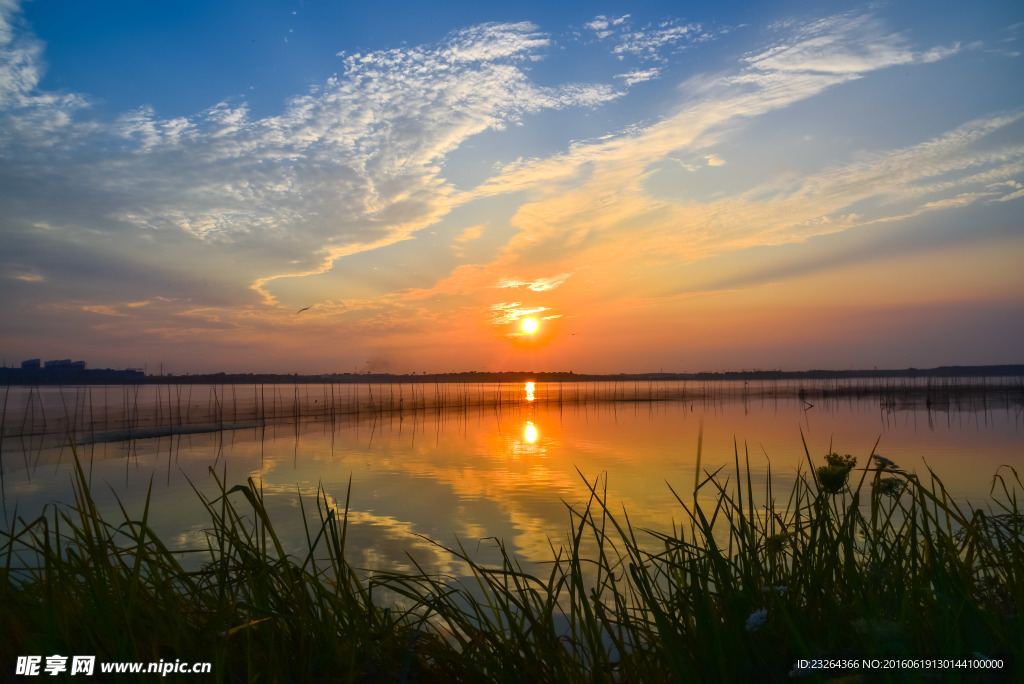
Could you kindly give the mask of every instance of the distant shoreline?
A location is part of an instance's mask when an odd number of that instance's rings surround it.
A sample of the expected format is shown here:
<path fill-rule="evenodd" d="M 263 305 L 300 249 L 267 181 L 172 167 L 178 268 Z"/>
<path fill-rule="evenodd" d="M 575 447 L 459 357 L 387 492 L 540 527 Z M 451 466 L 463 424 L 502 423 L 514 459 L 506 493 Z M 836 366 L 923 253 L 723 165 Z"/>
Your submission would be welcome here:
<path fill-rule="evenodd" d="M 817 370 L 798 371 L 768 370 L 680 373 L 653 372 L 649 373 L 585 374 L 568 371 L 510 371 L 498 372 L 472 371 L 429 374 L 356 373 L 304 374 L 240 373 L 219 373 L 172 375 L 146 375 L 138 373 L 129 377 L 92 369 L 49 375 L 27 373 L 17 368 L 0 368 L 0 386 L 150 384 L 311 384 L 352 383 L 366 384 L 452 382 L 457 383 L 554 382 L 643 381 L 760 381 L 882 379 L 974 379 L 1024 377 L 1024 364 L 977 366 L 944 366 L 927 369 Z"/>
<path fill-rule="evenodd" d="M 789 400 L 802 402 L 805 409 L 834 400 L 873 400 L 882 412 L 915 409 L 943 411 L 978 411 L 1024 406 L 1024 365 L 991 367 L 957 367 L 896 371 L 747 371 L 730 373 L 585 375 L 570 373 L 465 373 L 428 375 L 346 374 L 322 376 L 234 375 L 147 376 L 143 381 L 120 384 L 66 381 L 20 385 L 25 389 L 0 388 L 3 438 L 51 434 L 56 446 L 70 436 L 79 444 L 257 427 L 309 420 L 332 420 L 341 415 L 403 415 L 407 412 L 493 407 L 596 404 L 670 402 L 703 403 L 727 401 Z"/>

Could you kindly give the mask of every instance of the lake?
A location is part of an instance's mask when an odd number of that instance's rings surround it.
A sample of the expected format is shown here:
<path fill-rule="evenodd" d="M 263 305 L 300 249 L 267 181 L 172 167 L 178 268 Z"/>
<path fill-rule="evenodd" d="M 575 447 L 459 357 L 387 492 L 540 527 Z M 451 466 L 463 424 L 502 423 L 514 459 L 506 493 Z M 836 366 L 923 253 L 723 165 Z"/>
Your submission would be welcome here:
<path fill-rule="evenodd" d="M 589 483 L 598 483 L 614 515 L 626 512 L 633 527 L 667 531 L 684 516 L 672 489 L 686 502 L 692 500 L 699 441 L 701 478 L 721 468 L 718 481 L 735 486 L 737 455 L 745 488 L 747 462 L 756 499 L 763 504 L 770 468 L 774 499 L 781 506 L 798 471 L 809 471 L 804 442 L 816 467 L 829 451 L 853 455 L 863 467 L 874 450 L 908 471 L 937 473 L 956 500 L 976 508 L 984 503 L 1000 465 L 1024 466 L 1024 409 L 1018 379 L 977 392 L 950 392 L 944 401 L 913 384 L 889 395 L 865 384 L 609 382 L 520 385 L 472 384 L 200 386 L 175 385 L 7 388 L 3 399 L 2 490 L 5 527 L 16 517 L 32 521 L 46 506 L 72 503 L 73 441 L 99 507 L 110 520 L 119 520 L 117 499 L 133 517 L 140 517 L 148 491 L 152 492 L 151 526 L 172 549 L 204 548 L 207 517 L 192 487 L 212 498 L 218 490 L 214 474 L 230 487 L 252 478 L 262 489 L 270 515 L 289 552 L 299 553 L 307 547 L 299 499 L 312 519 L 318 490 L 341 509 L 351 480 L 348 548 L 352 565 L 375 570 L 412 571 L 410 555 L 425 567 L 457 574 L 448 555 L 426 539 L 453 544 L 457 538 L 484 563 L 498 558 L 489 537 L 499 538 L 524 561 L 547 561 L 569 534 L 568 507 L 586 504 Z M 705 487 L 701 498 L 709 501 L 713 490 Z"/>

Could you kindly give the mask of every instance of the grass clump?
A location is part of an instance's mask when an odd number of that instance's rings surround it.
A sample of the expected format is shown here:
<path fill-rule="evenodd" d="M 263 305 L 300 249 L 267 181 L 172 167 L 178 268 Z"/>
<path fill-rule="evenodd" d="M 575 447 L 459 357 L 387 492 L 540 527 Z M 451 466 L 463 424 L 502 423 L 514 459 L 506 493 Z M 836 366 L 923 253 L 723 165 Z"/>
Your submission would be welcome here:
<path fill-rule="evenodd" d="M 219 497 L 201 497 L 210 518 L 203 566 L 193 571 L 150 530 L 148 498 L 141 516 L 108 523 L 98 512 L 81 469 L 76 467 L 75 505 L 0 532 L 0 601 L 6 616 L 0 628 L 0 665 L 12 673 L 16 655 L 94 654 L 98 661 L 211 661 L 214 672 L 208 681 L 538 682 L 818 681 L 823 673 L 796 668 L 799 660 L 830 659 L 1001 659 L 1002 669 L 939 667 L 868 672 L 859 668 L 823 671 L 825 679 L 848 675 L 868 681 L 1023 681 L 1024 521 L 1016 497 L 1021 484 L 1017 471 L 1006 466 L 995 475 L 988 512 L 958 508 L 934 472 L 924 480 L 873 454 L 854 487 L 855 459 L 831 454 L 807 475 L 799 472 L 790 491 L 777 501 L 770 474 L 756 500 L 748 462 L 742 470 L 737 448 L 735 478 L 699 471 L 692 496 L 678 498 L 682 521 L 670 533 L 633 529 L 627 512 L 612 513 L 605 488 L 591 481 L 589 501 L 570 510 L 571 535 L 549 563 L 525 567 L 496 539 L 502 560 L 496 567 L 478 564 L 460 543 L 441 546 L 465 566 L 463 578 L 441 577 L 420 567 L 409 573 L 358 571 L 345 561 L 349 506 L 335 508 L 322 490 L 316 498 L 318 525 L 306 527 L 307 552 L 289 556 L 274 530 L 257 483 L 220 488 Z"/>

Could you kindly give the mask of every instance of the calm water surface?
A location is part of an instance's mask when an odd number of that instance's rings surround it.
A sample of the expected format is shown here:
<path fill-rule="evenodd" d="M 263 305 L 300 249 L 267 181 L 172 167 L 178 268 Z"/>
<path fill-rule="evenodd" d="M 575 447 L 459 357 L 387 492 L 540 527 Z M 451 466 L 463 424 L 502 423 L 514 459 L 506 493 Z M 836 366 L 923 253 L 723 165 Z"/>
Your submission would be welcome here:
<path fill-rule="evenodd" d="M 699 435 L 702 442 L 701 472 L 721 469 L 720 480 L 736 483 L 736 452 L 744 469 L 748 458 L 756 494 L 763 498 L 769 467 L 776 498 L 784 500 L 798 469 L 808 469 L 801 434 L 816 466 L 830 450 L 855 456 L 863 466 L 878 443 L 876 452 L 921 475 L 931 466 L 957 499 L 982 506 L 1000 465 L 1024 466 L 1024 418 L 1020 404 L 926 407 L 885 405 L 877 397 L 817 401 L 813 406 L 795 397 L 738 396 L 714 398 L 583 402 L 563 388 L 563 402 L 554 401 L 554 387 L 533 387 L 537 401 L 527 401 L 526 387 L 506 388 L 508 403 L 416 409 L 411 394 L 402 394 L 403 409 L 261 421 L 256 426 L 193 432 L 120 440 L 116 431 L 79 439 L 78 451 L 101 509 L 117 520 L 115 495 L 133 515 L 139 516 L 151 481 L 153 527 L 173 549 L 203 548 L 207 519 L 192 486 L 212 497 L 217 490 L 211 467 L 230 487 L 252 478 L 261 485 L 275 528 L 295 554 L 306 548 L 299 499 L 310 514 L 320 487 L 333 505 L 341 507 L 351 478 L 349 561 L 359 568 L 413 570 L 408 554 L 437 570 L 457 572 L 447 555 L 422 537 L 452 545 L 457 537 L 485 563 L 495 558 L 490 536 L 500 538 L 525 561 L 546 560 L 568 538 L 568 507 L 586 504 L 588 482 L 601 484 L 614 514 L 626 510 L 633 527 L 667 531 L 684 516 L 669 486 L 686 499 L 693 493 Z M 4 439 L 2 457 L 4 526 L 15 517 L 32 520 L 48 505 L 71 502 L 72 449 L 37 436 Z M 90 398 L 108 404 L 127 393 L 108 389 Z M 314 407 L 328 400 L 319 388 L 301 398 Z M 78 396 L 71 411 L 84 414 L 89 408 Z M 160 400 L 161 412 L 176 403 L 170 394 Z M 232 424 L 243 424 L 251 418 L 243 411 Z M 208 397 L 208 387 L 191 392 Z M 135 434 L 149 434 L 136 424 Z M 225 404 L 223 387 L 217 401 Z"/>

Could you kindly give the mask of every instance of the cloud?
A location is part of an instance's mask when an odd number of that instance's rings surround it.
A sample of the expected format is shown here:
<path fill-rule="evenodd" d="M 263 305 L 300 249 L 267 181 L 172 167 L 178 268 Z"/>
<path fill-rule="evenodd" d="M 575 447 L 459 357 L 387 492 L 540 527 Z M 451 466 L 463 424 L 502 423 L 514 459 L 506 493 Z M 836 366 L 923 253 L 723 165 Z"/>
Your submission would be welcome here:
<path fill-rule="evenodd" d="M 109 123 L 77 120 L 81 98 L 38 92 L 41 43 L 12 23 L 15 5 L 6 1 L 0 8 L 0 140 L 15 141 L 22 151 L 5 161 L 9 177 L 48 179 L 33 188 L 38 206 L 66 204 L 69 198 L 88 197 L 89 211 L 66 217 L 72 230 L 137 236 L 178 234 L 181 238 L 154 238 L 185 243 L 191 239 L 207 245 L 211 262 L 228 249 L 247 256 L 232 267 L 268 305 L 278 301 L 271 290 L 280 280 L 327 273 L 339 259 L 397 244 L 444 216 L 464 198 L 441 174 L 444 158 L 470 138 L 487 130 L 501 130 L 526 116 L 548 110 L 596 106 L 620 96 L 607 84 L 568 83 L 551 86 L 535 84 L 527 71 L 531 61 L 543 57 L 551 41 L 530 23 L 486 24 L 456 31 L 437 44 L 361 53 L 342 57 L 343 73 L 291 100 L 282 115 L 254 119 L 244 102 L 223 101 L 193 116 L 164 119 L 152 107 L 141 107 Z M 62 147 L 60 167 L 53 167 L 47 147 Z M 9 205 L 15 201 L 10 192 L 0 191 L 0 204 Z M 68 129 L 61 136 L 50 134 L 58 123 Z"/>
<path fill-rule="evenodd" d="M 664 49 L 677 50 L 697 42 L 704 42 L 714 38 L 713 34 L 703 31 L 700 24 L 685 24 L 673 19 L 667 19 L 654 24 L 648 24 L 638 29 L 630 29 L 627 22 L 631 15 L 627 14 L 618 17 L 611 17 L 604 15 L 599 15 L 583 26 L 593 31 L 600 41 L 614 36 L 615 44 L 611 52 L 621 60 L 630 57 L 646 61 L 666 62 Z M 634 72 L 644 74 L 653 71 L 653 75 L 642 77 L 637 82 L 650 79 L 657 75 L 657 69 Z M 629 74 L 616 76 L 628 78 Z M 633 83 L 627 81 L 627 86 Z"/>
<path fill-rule="evenodd" d="M 637 83 L 653 80 L 659 77 L 661 70 L 658 68 L 651 68 L 643 70 L 635 70 L 627 73 L 614 75 L 614 78 L 623 79 L 627 88 Z"/>
<path fill-rule="evenodd" d="M 523 307 L 522 302 L 503 302 L 487 307 L 492 317 L 490 321 L 493 325 L 504 325 L 520 319 L 523 317 L 540 313 L 549 310 L 547 307 Z M 547 318 L 552 318 L 555 316 L 548 316 Z"/>
<path fill-rule="evenodd" d="M 903 39 L 886 31 L 884 25 L 870 17 L 844 16 L 814 22 L 809 26 L 789 26 L 790 34 L 779 37 L 777 46 L 765 48 L 743 59 L 738 73 L 724 73 L 711 78 L 695 78 L 681 85 L 686 98 L 674 113 L 644 128 L 632 128 L 592 143 L 583 142 L 573 145 L 567 153 L 538 159 L 517 161 L 503 167 L 500 172 L 476 190 L 477 195 L 511 192 L 531 187 L 546 187 L 578 177 L 582 169 L 598 167 L 617 171 L 611 184 L 621 184 L 624 176 L 637 179 L 649 165 L 678 151 L 688 151 L 709 145 L 727 125 L 790 106 L 867 72 L 915 60 L 917 53 L 902 47 Z M 867 55 L 877 46 L 883 55 Z M 863 59 L 850 57 L 863 54 Z"/>
<path fill-rule="evenodd" d="M 462 243 L 478 239 L 483 233 L 484 227 L 480 225 L 468 227 L 464 230 L 455 238 L 455 242 Z"/>
<path fill-rule="evenodd" d="M 608 274 L 638 269 L 645 263 L 691 262 L 728 251 L 806 241 L 812 237 L 963 206 L 992 195 L 975 188 L 1020 175 L 1022 147 L 1004 142 L 1022 117 L 1016 113 L 973 121 L 922 143 L 825 168 L 800 178 L 787 174 L 770 177 L 742 193 L 726 194 L 704 202 L 679 202 L 650 194 L 645 182 L 659 162 L 700 153 L 735 129 L 738 122 L 783 109 L 852 79 L 897 64 L 922 63 L 934 50 L 916 51 L 872 17 L 845 15 L 825 20 L 776 28 L 777 43 L 744 57 L 737 71 L 689 81 L 681 89 L 687 96 L 675 112 L 654 123 L 595 140 L 575 143 L 563 154 L 511 162 L 473 192 L 479 197 L 525 192 L 528 199 L 510 221 L 516 232 L 493 262 L 456 270 L 433 291 L 465 294 L 492 276 L 509 287 L 525 283 L 502 275 L 529 265 L 562 268 L 571 263 L 600 264 Z M 618 297 L 623 283 L 609 276 L 609 286 L 599 296 Z M 725 163 L 717 154 L 701 154 L 710 167 Z"/>
<path fill-rule="evenodd" d="M 598 15 L 591 21 L 584 24 L 584 27 L 593 30 L 599 39 L 603 39 L 613 34 L 615 30 L 609 30 L 613 27 L 623 24 L 630 16 L 630 14 L 626 14 L 619 17 L 608 17 L 604 15 Z"/>
<path fill-rule="evenodd" d="M 73 116 L 88 105 L 84 97 L 72 94 L 49 92 L 38 92 L 37 88 L 44 72 L 42 60 L 43 43 L 23 29 L 19 4 L 13 0 L 1 0 L 0 5 L 0 153 L 15 151 L 25 144 L 41 147 L 50 147 L 71 133 Z"/>
<path fill-rule="evenodd" d="M 81 310 L 106 316 L 122 317 L 127 315 L 116 310 L 114 307 L 106 305 L 83 305 Z"/>
<path fill-rule="evenodd" d="M 1021 189 L 1003 196 L 995 200 L 1000 202 L 1009 201 L 1024 198 L 1024 189 Z"/>
<path fill-rule="evenodd" d="M 1006 181 L 994 183 L 989 186 L 993 192 L 1004 192 L 1008 190 L 1007 194 L 998 197 L 995 201 L 1001 202 L 1010 201 L 1024 197 L 1024 185 L 1014 179 Z"/>
<path fill-rule="evenodd" d="M 613 54 L 622 57 L 629 55 L 645 60 L 665 61 L 661 51 L 664 47 L 677 48 L 685 44 L 712 39 L 710 34 L 702 32 L 700 24 L 682 24 L 673 20 L 662 22 L 655 26 L 649 26 L 639 30 L 622 33 L 619 37 L 619 42 L 613 49 Z"/>
<path fill-rule="evenodd" d="M 484 225 L 471 226 L 463 230 L 459 235 L 454 238 L 455 243 L 452 247 L 456 255 L 460 256 L 464 256 L 464 248 L 465 243 L 479 239 L 483 235 L 484 229 Z"/>
<path fill-rule="evenodd" d="M 545 278 L 539 278 L 533 281 L 528 281 L 511 278 L 502 278 L 495 287 L 502 288 L 512 288 L 525 287 L 530 290 L 536 292 L 544 292 L 555 288 L 562 284 L 570 277 L 571 273 L 564 273 Z"/>
<path fill-rule="evenodd" d="M 744 61 L 752 67 L 756 73 L 771 74 L 804 72 L 855 76 L 871 71 L 896 65 L 937 61 L 956 53 L 960 47 L 935 47 L 923 52 L 915 52 L 907 46 L 906 40 L 901 34 L 888 32 L 883 23 L 872 15 L 850 13 L 819 20 L 795 27 L 786 23 L 777 27 L 786 37 L 776 46 L 747 56 Z"/>
<path fill-rule="evenodd" d="M 579 244 L 600 227 L 658 210 L 637 184 L 646 166 L 674 150 L 696 149 L 722 123 L 784 107 L 842 81 L 831 74 L 794 69 L 798 62 L 827 63 L 825 45 L 846 56 L 866 51 L 849 45 L 878 47 L 900 43 L 874 22 L 853 17 L 797 28 L 783 42 L 796 47 L 787 53 L 771 47 L 743 60 L 746 68 L 738 78 L 688 83 L 689 101 L 678 112 L 646 128 L 634 128 L 594 143 L 577 143 L 565 154 L 504 165 L 496 176 L 469 193 L 458 191 L 443 177 L 443 159 L 471 137 L 488 130 L 499 130 L 533 112 L 571 107 L 594 107 L 620 96 L 607 85 L 569 83 L 550 88 L 532 83 L 524 66 L 550 48 L 550 38 L 529 24 L 488 24 L 454 32 L 438 44 L 345 55 L 343 74 L 291 100 L 282 115 L 254 120 L 244 102 L 222 102 L 189 118 L 163 119 L 150 107 L 125 114 L 95 140 L 108 147 L 115 139 L 114 153 L 96 158 L 93 144 L 65 137 L 68 161 L 55 180 L 40 158 L 33 172 L 50 174 L 52 193 L 90 198 L 101 209 L 85 219 L 88 230 L 180 235 L 207 244 L 214 255 L 229 248 L 248 255 L 235 269 L 249 274 L 251 286 L 265 304 L 277 303 L 273 290 L 285 281 L 329 273 L 338 260 L 403 242 L 471 199 L 549 185 L 555 195 L 586 168 L 598 169 L 583 188 L 571 189 L 561 198 L 564 207 L 542 217 L 528 203 L 513 222 L 521 231 L 507 247 L 513 253 L 532 240 L 542 243 L 560 215 L 573 227 L 565 244 Z M 696 27 L 670 22 L 626 33 L 630 42 L 617 43 L 623 53 L 673 45 L 696 32 Z M 659 67 L 620 74 L 628 85 L 659 76 Z M 625 32 L 626 17 L 594 19 Z M 886 49 L 888 63 L 908 50 Z M 878 68 L 882 62 L 860 60 L 861 68 Z M 705 153 L 704 159 L 713 166 L 719 158 Z M 22 156 L 24 168 L 35 160 Z"/>

